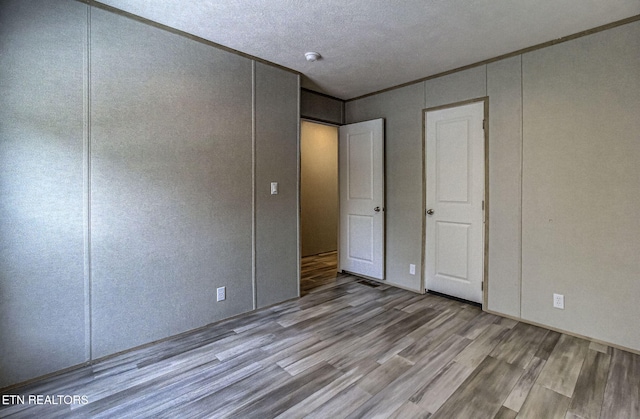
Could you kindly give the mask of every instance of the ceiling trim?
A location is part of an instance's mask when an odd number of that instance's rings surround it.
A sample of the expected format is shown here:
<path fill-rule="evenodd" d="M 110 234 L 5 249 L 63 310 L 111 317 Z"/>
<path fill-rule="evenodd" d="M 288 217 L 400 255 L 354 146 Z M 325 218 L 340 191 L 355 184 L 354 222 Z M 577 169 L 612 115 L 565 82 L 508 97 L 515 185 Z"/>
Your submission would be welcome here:
<path fill-rule="evenodd" d="M 491 63 L 551 46 L 569 41 L 613 28 L 638 21 L 640 21 L 640 15 L 636 15 L 631 17 L 566 36 L 529 47 L 518 50 L 485 60 L 429 76 L 376 91 L 349 99 L 344 100 L 345 103 L 362 99 L 367 97 L 394 90 L 433 79 Z"/>
<path fill-rule="evenodd" d="M 166 31 L 221 50 L 258 62 L 290 72 L 297 75 L 302 76 L 303 74 L 298 71 L 292 69 L 234 49 L 224 46 L 181 30 L 177 29 L 171 27 L 116 8 L 94 0 L 75 0 L 81 3 L 87 4 L 91 7 L 95 7 L 124 17 Z"/>
<path fill-rule="evenodd" d="M 412 85 L 494 62 L 579 38 L 627 24 L 635 22 L 640 20 L 640 14 L 627 18 L 546 42 L 521 49 L 495 57 L 421 78 L 348 99 L 342 99 L 304 87 L 304 90 L 346 103 Z M 153 27 L 157 28 L 230 53 L 304 77 L 304 73 L 284 66 L 211 41 L 186 32 L 142 17 L 105 4 L 95 0 L 75 0 L 75 1 L 125 17 Z"/>

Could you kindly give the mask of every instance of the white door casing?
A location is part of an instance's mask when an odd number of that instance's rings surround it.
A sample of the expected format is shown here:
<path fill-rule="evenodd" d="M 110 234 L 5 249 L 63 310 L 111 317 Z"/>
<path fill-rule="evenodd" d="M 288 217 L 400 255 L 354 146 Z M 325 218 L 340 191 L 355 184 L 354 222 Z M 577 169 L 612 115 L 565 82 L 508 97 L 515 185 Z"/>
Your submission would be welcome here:
<path fill-rule="evenodd" d="M 340 211 L 339 270 L 377 279 L 384 279 L 384 133 L 384 119 L 377 119 L 358 123 L 341 126 L 339 133 L 339 167 Z"/>
<path fill-rule="evenodd" d="M 484 267 L 484 212 L 485 160 L 483 123 L 484 117 L 484 100 L 464 105 L 425 112 L 426 142 L 425 146 L 426 180 L 426 233 L 424 278 L 427 289 L 482 304 L 483 296 L 482 288 Z"/>

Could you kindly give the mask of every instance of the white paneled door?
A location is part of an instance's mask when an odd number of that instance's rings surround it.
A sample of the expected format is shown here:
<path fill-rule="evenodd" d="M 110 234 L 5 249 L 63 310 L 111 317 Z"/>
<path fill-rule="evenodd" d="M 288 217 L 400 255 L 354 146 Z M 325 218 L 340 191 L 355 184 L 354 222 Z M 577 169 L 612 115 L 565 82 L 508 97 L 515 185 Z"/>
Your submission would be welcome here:
<path fill-rule="evenodd" d="M 341 126 L 339 134 L 339 175 L 340 197 L 340 228 L 339 269 L 359 275 L 384 280 L 384 119 L 378 119 Z"/>
<path fill-rule="evenodd" d="M 425 287 L 430 290 L 482 304 L 482 290 L 484 255 L 484 187 L 485 183 L 484 152 L 484 102 L 474 102 L 466 105 L 425 112 L 426 140 L 426 230 Z"/>

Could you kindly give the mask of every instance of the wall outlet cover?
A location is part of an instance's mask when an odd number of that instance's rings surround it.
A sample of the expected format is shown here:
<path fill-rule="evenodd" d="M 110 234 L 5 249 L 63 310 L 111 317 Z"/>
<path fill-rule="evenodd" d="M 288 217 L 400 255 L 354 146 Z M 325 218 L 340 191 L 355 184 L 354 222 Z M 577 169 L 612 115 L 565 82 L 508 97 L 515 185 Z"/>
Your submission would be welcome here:
<path fill-rule="evenodd" d="M 564 309 L 564 295 L 554 293 L 553 296 L 553 307 L 556 308 L 560 309 Z"/>
<path fill-rule="evenodd" d="M 221 287 L 217 288 L 217 301 L 222 301 L 226 299 L 226 287 Z"/>

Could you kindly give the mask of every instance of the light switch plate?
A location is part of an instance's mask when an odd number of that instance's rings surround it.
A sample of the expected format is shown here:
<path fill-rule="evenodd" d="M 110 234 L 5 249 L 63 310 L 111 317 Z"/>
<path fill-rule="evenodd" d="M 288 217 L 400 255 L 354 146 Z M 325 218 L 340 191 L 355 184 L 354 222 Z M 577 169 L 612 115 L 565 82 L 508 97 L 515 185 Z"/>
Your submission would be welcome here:
<path fill-rule="evenodd" d="M 278 182 L 271 182 L 271 194 L 273 195 L 277 195 L 278 193 Z"/>

